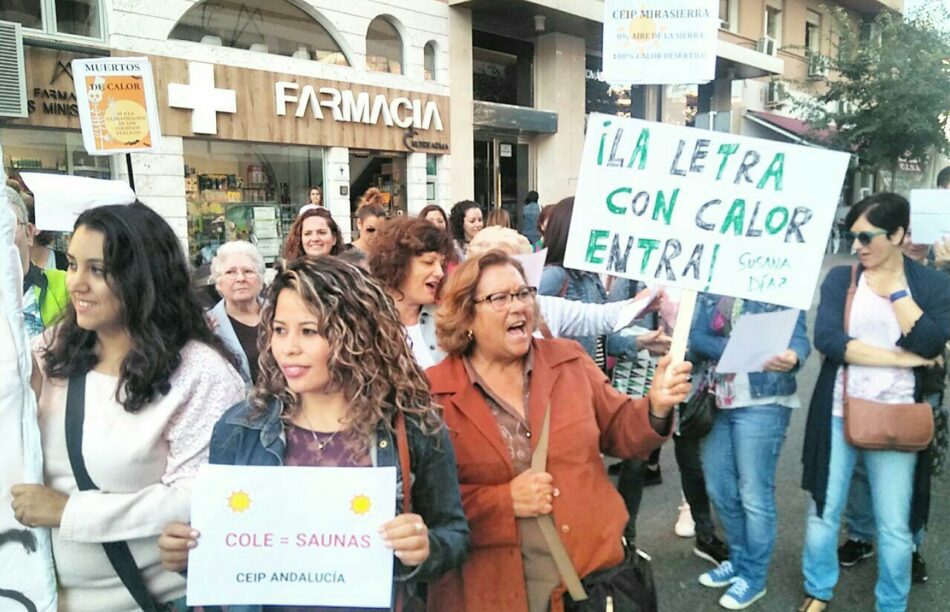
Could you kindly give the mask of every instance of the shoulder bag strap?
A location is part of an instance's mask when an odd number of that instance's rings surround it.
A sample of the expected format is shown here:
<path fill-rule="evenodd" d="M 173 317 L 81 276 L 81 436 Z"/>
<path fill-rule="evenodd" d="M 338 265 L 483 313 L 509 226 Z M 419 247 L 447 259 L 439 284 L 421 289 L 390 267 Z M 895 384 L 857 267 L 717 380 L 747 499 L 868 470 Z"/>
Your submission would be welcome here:
<path fill-rule="evenodd" d="M 85 374 L 69 378 L 65 416 L 65 431 L 68 456 L 75 480 L 80 491 L 99 490 L 87 472 L 82 452 L 85 399 Z M 102 543 L 108 559 L 114 570 L 138 606 L 146 612 L 158 612 L 157 605 L 148 590 L 126 541 Z"/>
<path fill-rule="evenodd" d="M 846 335 L 849 332 L 850 318 L 854 296 L 857 288 L 857 264 L 853 264 L 851 270 L 851 278 L 846 299 L 844 313 L 843 329 Z M 848 368 L 847 363 L 845 360 L 843 364 L 842 385 L 842 404 L 846 401 L 847 397 L 848 381 Z"/>
<path fill-rule="evenodd" d="M 565 547 L 559 536 L 552 517 L 548 515 L 537 516 L 537 521 L 542 534 L 549 548 L 556 566 L 572 599 L 577 602 L 589 599 Z M 541 434 L 532 457 L 531 468 L 532 472 L 545 472 L 549 439 L 550 419 L 550 401 L 546 409 Z"/>
<path fill-rule="evenodd" d="M 408 438 L 405 421 L 405 417 L 402 412 L 397 409 L 394 420 L 397 448 L 399 455 L 400 470 L 402 477 L 403 498 L 402 509 L 402 513 L 409 513 L 411 508 L 411 469 Z"/>

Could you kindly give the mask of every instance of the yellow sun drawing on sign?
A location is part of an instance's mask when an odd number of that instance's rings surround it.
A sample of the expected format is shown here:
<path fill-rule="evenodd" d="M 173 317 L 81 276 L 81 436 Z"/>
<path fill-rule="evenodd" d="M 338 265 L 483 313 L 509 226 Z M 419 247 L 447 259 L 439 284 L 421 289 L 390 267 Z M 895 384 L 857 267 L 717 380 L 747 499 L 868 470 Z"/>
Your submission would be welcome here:
<path fill-rule="evenodd" d="M 352 512 L 357 515 L 364 515 L 370 512 L 372 505 L 371 499 L 368 496 L 360 494 L 353 497 L 350 503 L 350 507 Z"/>
<path fill-rule="evenodd" d="M 251 505 L 251 499 L 248 493 L 240 490 L 238 491 L 232 492 L 228 499 L 228 505 L 231 510 L 236 513 L 242 513 L 248 510 Z"/>
<path fill-rule="evenodd" d="M 640 8 L 641 14 L 634 18 L 629 20 L 626 26 L 619 29 L 619 33 L 628 37 L 623 47 L 640 46 L 642 50 L 649 46 L 661 46 L 657 34 L 668 31 L 666 27 L 660 27 L 656 20 L 642 15 L 644 8 L 641 3 Z"/>

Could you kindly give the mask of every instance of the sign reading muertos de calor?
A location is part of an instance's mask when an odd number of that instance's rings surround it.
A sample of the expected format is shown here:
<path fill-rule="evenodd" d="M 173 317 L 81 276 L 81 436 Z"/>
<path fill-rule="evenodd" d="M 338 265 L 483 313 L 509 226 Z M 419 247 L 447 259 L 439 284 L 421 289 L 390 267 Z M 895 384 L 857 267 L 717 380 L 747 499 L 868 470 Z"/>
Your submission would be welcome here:
<path fill-rule="evenodd" d="M 109 155 L 119 153 L 145 153 L 158 151 L 161 137 L 158 109 L 151 66 L 148 58 L 141 57 L 92 58 L 72 60 L 72 70 L 85 150 L 92 155 Z"/>
<path fill-rule="evenodd" d="M 590 115 L 565 261 L 565 266 L 684 288 L 805 309 L 810 306 L 848 163 L 849 154 L 729 134 L 597 114 Z"/>
<path fill-rule="evenodd" d="M 377 529 L 396 515 L 396 473 L 394 467 L 367 468 L 260 467 L 209 465 L 202 467 L 193 489 L 191 524 L 200 533 L 199 544 L 189 555 L 187 596 L 188 606 L 240 604 L 390 608 L 393 573 L 393 552 L 384 546 Z"/>
<path fill-rule="evenodd" d="M 718 3 L 713 0 L 606 0 L 603 31 L 603 62 L 604 80 L 611 82 L 642 84 L 687 84 L 708 82 L 714 78 L 719 24 Z"/>

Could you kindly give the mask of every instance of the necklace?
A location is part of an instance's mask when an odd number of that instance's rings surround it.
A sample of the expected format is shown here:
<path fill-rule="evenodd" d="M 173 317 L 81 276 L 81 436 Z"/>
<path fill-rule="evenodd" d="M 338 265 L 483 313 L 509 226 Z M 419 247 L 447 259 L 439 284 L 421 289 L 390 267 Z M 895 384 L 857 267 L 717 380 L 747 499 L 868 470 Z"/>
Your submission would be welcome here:
<path fill-rule="evenodd" d="M 317 444 L 318 450 L 322 453 L 324 449 L 335 437 L 340 430 L 334 431 L 329 437 L 322 441 L 319 438 L 315 429 L 309 420 L 305 412 L 301 409 L 301 414 L 309 428 L 314 440 Z"/>

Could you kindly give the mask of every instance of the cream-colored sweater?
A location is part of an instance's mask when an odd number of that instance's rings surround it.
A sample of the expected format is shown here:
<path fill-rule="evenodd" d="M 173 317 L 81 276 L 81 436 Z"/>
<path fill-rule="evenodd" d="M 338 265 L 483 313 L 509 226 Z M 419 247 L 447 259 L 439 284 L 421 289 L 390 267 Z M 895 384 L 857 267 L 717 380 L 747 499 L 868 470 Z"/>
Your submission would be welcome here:
<path fill-rule="evenodd" d="M 189 342 L 182 351 L 182 361 L 170 380 L 171 390 L 135 414 L 127 413 L 115 398 L 117 378 L 91 371 L 86 378 L 83 454 L 89 476 L 101 490 L 78 492 L 66 450 L 64 422 L 67 380 L 48 378 L 44 372 L 38 408 L 43 445 L 45 484 L 70 496 L 59 529 L 53 529 L 53 549 L 59 584 L 59 610 L 67 612 L 134 612 L 138 608 L 109 563 L 101 542 L 127 540 L 152 596 L 161 603 L 184 596 L 185 582 L 181 576 L 161 569 L 156 539 L 167 523 L 189 519 L 191 485 L 200 465 L 207 462 L 212 427 L 227 408 L 243 399 L 246 387 L 238 374 L 215 350 L 199 342 Z M 49 334 L 42 335 L 33 343 L 38 365 L 44 367 L 38 351 Z"/>

